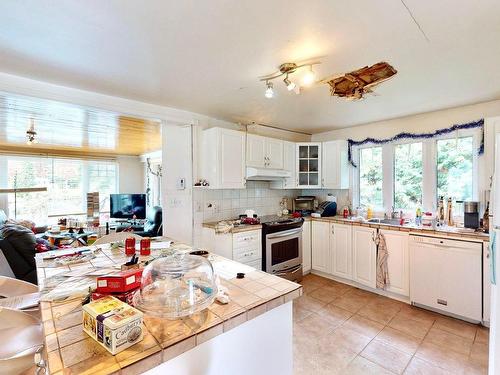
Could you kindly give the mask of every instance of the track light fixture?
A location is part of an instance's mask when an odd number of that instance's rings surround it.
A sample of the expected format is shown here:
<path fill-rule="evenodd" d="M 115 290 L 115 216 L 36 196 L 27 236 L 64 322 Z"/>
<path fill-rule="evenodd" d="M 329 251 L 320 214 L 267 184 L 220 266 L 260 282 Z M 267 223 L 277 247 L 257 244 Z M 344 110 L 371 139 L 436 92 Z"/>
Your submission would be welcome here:
<path fill-rule="evenodd" d="M 261 77 L 261 81 L 264 81 L 266 84 L 266 91 L 265 95 L 268 99 L 274 97 L 273 85 L 271 81 L 280 77 L 285 76 L 283 80 L 286 86 L 288 91 L 293 91 L 300 94 L 300 88 L 288 77 L 302 68 L 308 68 L 308 70 L 305 74 L 302 80 L 303 85 L 308 85 L 312 84 L 315 80 L 315 76 L 313 70 L 313 66 L 322 63 L 318 61 L 314 62 L 309 62 L 302 64 L 298 65 L 295 63 L 285 63 L 280 65 L 278 71 L 269 75 Z"/>

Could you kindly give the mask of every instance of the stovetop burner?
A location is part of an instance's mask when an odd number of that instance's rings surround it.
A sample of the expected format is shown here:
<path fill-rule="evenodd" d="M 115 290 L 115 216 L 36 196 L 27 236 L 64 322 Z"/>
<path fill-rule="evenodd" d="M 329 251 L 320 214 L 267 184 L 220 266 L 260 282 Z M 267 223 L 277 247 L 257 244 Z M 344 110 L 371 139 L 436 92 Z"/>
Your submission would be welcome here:
<path fill-rule="evenodd" d="M 261 223 L 265 226 L 277 226 L 275 225 L 283 226 L 295 224 L 303 221 L 303 218 L 280 217 L 276 215 L 266 215 L 268 216 L 264 216 L 260 217 Z"/>

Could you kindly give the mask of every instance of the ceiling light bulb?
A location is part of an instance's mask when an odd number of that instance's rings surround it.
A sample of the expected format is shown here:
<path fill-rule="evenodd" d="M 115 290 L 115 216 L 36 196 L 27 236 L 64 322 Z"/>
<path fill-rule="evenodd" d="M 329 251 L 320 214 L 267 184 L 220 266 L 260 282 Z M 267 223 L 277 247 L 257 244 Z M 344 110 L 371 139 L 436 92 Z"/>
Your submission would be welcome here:
<path fill-rule="evenodd" d="M 284 80 L 284 82 L 287 87 L 288 91 L 291 91 L 295 89 L 296 85 L 293 81 L 292 83 L 288 78 L 288 74 Z"/>
<path fill-rule="evenodd" d="M 315 75 L 312 69 L 312 64 L 309 69 L 305 74 L 303 78 L 303 84 L 308 85 L 312 84 L 313 83 L 315 79 Z"/>
<path fill-rule="evenodd" d="M 267 87 L 265 93 L 265 97 L 270 99 L 274 97 L 274 93 L 273 86 L 272 82 L 267 82 Z"/>

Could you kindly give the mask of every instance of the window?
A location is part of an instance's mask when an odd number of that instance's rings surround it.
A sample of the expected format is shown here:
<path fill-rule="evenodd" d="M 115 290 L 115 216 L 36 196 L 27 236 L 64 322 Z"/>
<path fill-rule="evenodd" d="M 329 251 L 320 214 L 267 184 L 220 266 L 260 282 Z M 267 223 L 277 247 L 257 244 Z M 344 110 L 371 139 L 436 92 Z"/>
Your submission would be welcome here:
<path fill-rule="evenodd" d="M 463 137 L 461 138 L 445 139 L 437 141 L 437 196 L 451 197 L 457 200 L 471 200 L 473 193 L 473 158 L 474 154 L 473 137 Z"/>
<path fill-rule="evenodd" d="M 7 159 L 8 188 L 47 187 L 47 192 L 25 193 L 17 193 L 16 202 L 13 194 L 9 194 L 8 201 L 9 215 L 18 219 L 28 219 L 36 222 L 45 223 L 48 216 L 81 214 L 86 218 L 86 201 L 88 192 L 99 192 L 100 212 L 109 212 L 109 194 L 117 192 L 117 164 L 112 162 L 47 158 L 14 157 Z"/>
<path fill-rule="evenodd" d="M 423 173 L 422 142 L 414 143 L 402 144 L 394 146 L 394 207 L 397 209 L 414 209 L 418 206 L 422 205 L 423 183 Z"/>
<path fill-rule="evenodd" d="M 396 211 L 402 210 L 406 211 L 406 215 L 413 215 L 418 206 L 427 211 L 435 211 L 437 203 L 437 198 L 442 195 L 446 198 L 450 197 L 455 201 L 478 200 L 479 170 L 480 166 L 477 151 L 481 141 L 481 131 L 477 129 L 470 129 L 460 131 L 452 136 L 410 141 L 406 143 L 390 142 L 372 147 L 356 147 L 352 149 L 354 160 L 358 167 L 353 170 L 353 201 L 354 207 L 360 206 L 365 207 L 370 206 L 380 213 L 384 212 L 388 213 L 393 206 Z"/>
<path fill-rule="evenodd" d="M 383 207 L 383 199 L 382 190 L 383 180 L 382 157 L 382 147 L 374 147 L 372 148 L 364 148 L 360 150 L 359 163 L 359 198 L 360 204 L 365 206 L 370 205 L 373 207 Z"/>

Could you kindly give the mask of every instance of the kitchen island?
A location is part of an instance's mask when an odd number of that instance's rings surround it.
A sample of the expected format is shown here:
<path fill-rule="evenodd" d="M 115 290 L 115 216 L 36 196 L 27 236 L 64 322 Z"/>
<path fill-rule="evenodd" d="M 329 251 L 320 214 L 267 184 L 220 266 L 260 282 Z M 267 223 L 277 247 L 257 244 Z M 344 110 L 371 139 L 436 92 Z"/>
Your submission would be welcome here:
<path fill-rule="evenodd" d="M 83 331 L 81 299 L 71 299 L 61 302 L 41 302 L 40 306 L 45 338 L 45 355 L 49 374 L 180 374 L 250 374 L 261 373 L 292 374 L 293 361 L 292 354 L 292 301 L 303 293 L 300 285 L 265 273 L 243 264 L 210 253 L 209 259 L 223 286 L 227 287 L 231 301 L 225 305 L 215 302 L 207 309 L 186 318 L 174 320 L 159 319 L 145 314 L 143 328 L 144 340 L 113 356 Z M 127 261 L 122 248 L 113 249 L 108 245 L 98 246 L 95 259 L 70 266 L 57 266 L 52 261 L 43 260 L 49 253 L 40 254 L 37 258 L 37 268 L 40 288 L 45 293 L 54 280 L 68 280 L 83 276 L 77 275 L 104 268 L 115 268 Z M 191 247 L 173 242 L 168 249 L 153 245 L 151 256 L 141 258 L 141 262 L 163 255 L 166 251 L 189 252 Z M 236 272 L 245 272 L 245 279 L 236 279 Z"/>

